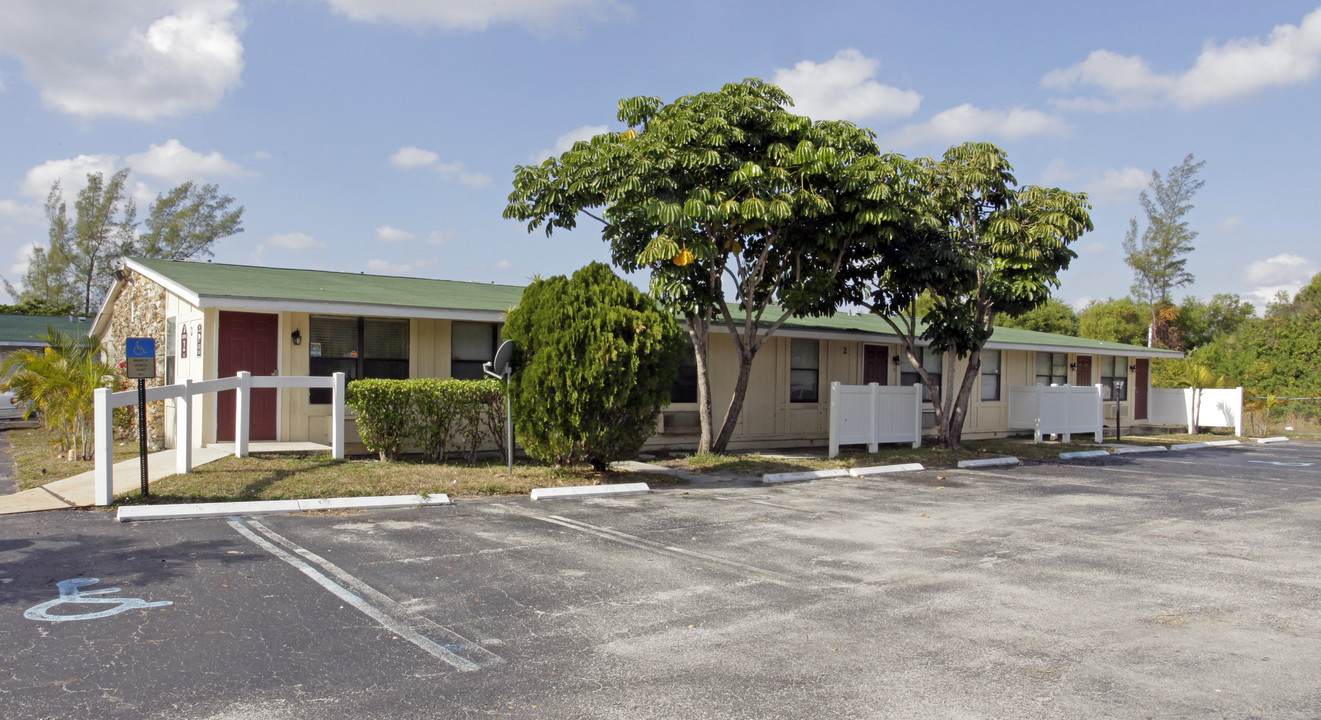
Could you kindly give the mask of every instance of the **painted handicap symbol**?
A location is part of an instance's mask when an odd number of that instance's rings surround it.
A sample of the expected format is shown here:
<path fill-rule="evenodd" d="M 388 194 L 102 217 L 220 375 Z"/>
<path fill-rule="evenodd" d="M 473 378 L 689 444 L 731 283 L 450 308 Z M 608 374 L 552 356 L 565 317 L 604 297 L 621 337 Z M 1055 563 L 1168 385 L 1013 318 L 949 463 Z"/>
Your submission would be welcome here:
<path fill-rule="evenodd" d="M 139 598 L 123 598 L 97 597 L 121 591 L 118 587 L 83 592 L 79 588 L 94 585 L 101 581 L 96 578 L 75 578 L 57 582 L 60 597 L 29 608 L 24 614 L 27 619 L 56 622 L 104 618 L 131 610 L 173 605 L 172 601 L 148 602 Z M 115 605 L 100 611 L 78 614 L 52 614 L 48 611 L 65 603 L 92 605 Z"/>

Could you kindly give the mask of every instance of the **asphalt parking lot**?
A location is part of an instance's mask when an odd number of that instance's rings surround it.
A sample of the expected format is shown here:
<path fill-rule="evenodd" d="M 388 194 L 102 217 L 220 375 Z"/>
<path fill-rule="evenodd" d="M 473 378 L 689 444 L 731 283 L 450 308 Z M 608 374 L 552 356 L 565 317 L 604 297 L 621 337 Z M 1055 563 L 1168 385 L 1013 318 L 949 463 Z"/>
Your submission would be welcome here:
<path fill-rule="evenodd" d="M 65 512 L 0 519 L 0 717 L 381 718 L 513 716 L 559 718 L 1317 718 L 1321 704 L 1321 444 L 1285 443 L 977 470 L 946 470 L 763 487 L 694 486 L 625 497 L 555 501 L 497 498 L 440 508 L 117 524 L 108 512 Z"/>

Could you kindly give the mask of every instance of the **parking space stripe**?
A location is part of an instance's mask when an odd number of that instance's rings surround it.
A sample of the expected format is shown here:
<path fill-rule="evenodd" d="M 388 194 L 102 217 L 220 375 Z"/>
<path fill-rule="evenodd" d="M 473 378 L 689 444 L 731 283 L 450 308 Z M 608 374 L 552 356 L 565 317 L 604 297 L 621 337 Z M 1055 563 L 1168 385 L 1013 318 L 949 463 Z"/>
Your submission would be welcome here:
<path fill-rule="evenodd" d="M 811 587 L 807 583 L 784 574 L 682 548 L 662 544 L 643 538 L 556 515 L 544 515 L 528 509 L 509 505 L 495 505 L 533 519 L 567 528 L 640 549 L 661 554 L 674 555 L 729 569 L 783 586 L 800 587 Z"/>
<path fill-rule="evenodd" d="M 331 579 L 308 563 L 275 544 L 273 539 L 302 555 L 317 559 L 318 563 L 342 578 L 352 578 L 352 576 L 312 553 L 301 548 L 255 521 L 246 521 L 236 516 L 227 521 L 237 532 L 258 546 L 292 566 L 340 599 L 374 620 L 388 630 L 408 640 L 421 649 L 461 671 L 478 671 L 482 666 L 425 636 L 404 620 L 385 612 Z M 367 588 L 365 584 L 353 577 L 352 584 L 360 588 Z M 474 646 L 465 640 L 461 646 L 462 650 Z M 251 525 L 257 526 L 261 533 L 270 537 L 262 537 Z M 373 590 L 372 593 L 384 599 L 380 593 Z"/>

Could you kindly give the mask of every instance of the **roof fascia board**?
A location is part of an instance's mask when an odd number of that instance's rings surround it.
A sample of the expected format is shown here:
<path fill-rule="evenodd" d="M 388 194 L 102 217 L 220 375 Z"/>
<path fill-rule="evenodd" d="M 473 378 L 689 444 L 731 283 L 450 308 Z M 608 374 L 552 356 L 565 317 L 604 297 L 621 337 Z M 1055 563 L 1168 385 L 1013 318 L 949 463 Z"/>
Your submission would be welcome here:
<path fill-rule="evenodd" d="M 1179 358 L 1184 354 L 1178 351 L 1149 349 L 1137 347 L 1129 348 L 1084 348 L 1068 345 L 998 342 L 990 340 L 983 349 L 1062 352 L 1080 354 L 1155 358 L 1160 357 Z M 901 344 L 901 340 L 897 335 L 870 333 L 863 331 L 816 331 L 801 329 L 780 329 L 774 335 L 783 337 L 851 341 L 887 344 Z M 726 326 L 712 324 L 712 330 L 729 331 Z M 927 341 L 919 339 L 917 345 L 922 348 L 928 345 Z"/>
<path fill-rule="evenodd" d="M 287 301 L 215 296 L 202 296 L 199 307 L 209 309 L 272 312 L 304 312 L 315 314 L 353 315 L 408 318 L 413 319 L 440 319 L 487 322 L 504 322 L 506 315 L 503 311 L 416 308 L 412 306 L 380 305 L 361 303 L 330 303 L 319 301 Z"/>
<path fill-rule="evenodd" d="M 151 280 L 177 296 L 194 307 L 202 307 L 200 295 L 183 285 L 131 259 L 125 258 L 126 266 Z"/>

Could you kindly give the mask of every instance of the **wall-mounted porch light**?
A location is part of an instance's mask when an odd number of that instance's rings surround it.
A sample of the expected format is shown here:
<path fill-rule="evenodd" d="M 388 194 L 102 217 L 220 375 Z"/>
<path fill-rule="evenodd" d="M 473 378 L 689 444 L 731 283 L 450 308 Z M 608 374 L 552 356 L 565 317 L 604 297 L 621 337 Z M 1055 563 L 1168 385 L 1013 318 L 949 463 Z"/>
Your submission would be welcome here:
<path fill-rule="evenodd" d="M 292 343 L 296 346 L 301 345 L 302 339 L 301 331 L 297 329 L 292 332 L 291 337 Z"/>

